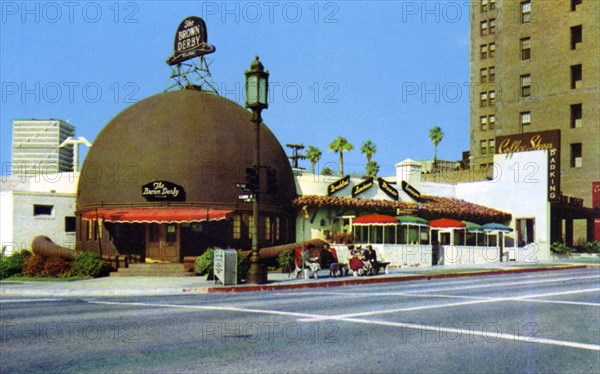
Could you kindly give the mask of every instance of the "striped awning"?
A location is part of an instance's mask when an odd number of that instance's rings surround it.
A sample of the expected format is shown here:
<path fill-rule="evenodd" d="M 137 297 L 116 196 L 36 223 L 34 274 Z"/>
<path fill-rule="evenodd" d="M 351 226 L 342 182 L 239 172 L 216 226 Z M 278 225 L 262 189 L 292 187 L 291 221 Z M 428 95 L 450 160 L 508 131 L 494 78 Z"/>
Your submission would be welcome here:
<path fill-rule="evenodd" d="M 398 225 L 399 221 L 394 217 L 386 215 L 376 214 L 372 214 L 368 215 L 362 216 L 353 219 L 352 224 L 355 225 Z"/>
<path fill-rule="evenodd" d="M 232 210 L 213 209 L 207 208 L 171 208 L 102 208 L 95 210 L 87 211 L 81 214 L 84 220 L 102 219 L 106 222 L 123 223 L 183 223 L 225 220 L 229 214 L 233 212 Z"/>

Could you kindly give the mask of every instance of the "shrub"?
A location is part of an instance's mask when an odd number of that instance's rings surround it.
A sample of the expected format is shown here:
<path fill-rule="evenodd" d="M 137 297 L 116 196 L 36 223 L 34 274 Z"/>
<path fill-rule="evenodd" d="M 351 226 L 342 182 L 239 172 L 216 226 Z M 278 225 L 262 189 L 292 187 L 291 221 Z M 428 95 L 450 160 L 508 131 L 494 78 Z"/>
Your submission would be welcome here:
<path fill-rule="evenodd" d="M 552 253 L 558 256 L 567 256 L 571 255 L 572 251 L 572 248 L 568 247 L 565 243 L 561 242 L 556 242 L 552 244 L 550 249 Z"/>
<path fill-rule="evenodd" d="M 27 258 L 22 269 L 22 273 L 31 276 L 40 276 L 44 274 L 44 258 L 40 256 L 33 254 Z"/>
<path fill-rule="evenodd" d="M 110 265 L 94 254 L 89 252 L 80 252 L 75 254 L 75 257 L 72 263 L 72 274 L 75 275 L 85 277 L 98 277 L 107 276 L 110 272 Z"/>
<path fill-rule="evenodd" d="M 290 269 L 290 270 L 294 269 L 295 265 L 294 264 L 294 251 L 292 250 L 283 250 L 277 258 L 277 262 L 279 266 L 283 269 Z"/>
<path fill-rule="evenodd" d="M 213 264 L 214 248 L 208 248 L 202 255 L 196 258 L 195 263 L 194 269 L 196 274 L 201 275 L 211 275 L 213 268 Z"/>
<path fill-rule="evenodd" d="M 242 283 L 241 282 L 243 278 L 245 281 L 246 275 L 250 267 L 250 262 L 248 257 L 244 255 L 242 251 L 241 250 L 237 250 L 237 263 L 238 279 L 238 283 Z"/>
<path fill-rule="evenodd" d="M 14 251 L 10 256 L 2 256 L 0 259 L 0 279 L 4 279 L 13 275 L 21 273 L 26 260 L 31 254 L 31 252 L 24 250 Z"/>
<path fill-rule="evenodd" d="M 54 277 L 57 276 L 62 276 L 69 275 L 71 268 L 71 263 L 66 259 L 62 257 L 57 256 L 53 256 L 46 259 L 44 263 L 44 271 L 45 275 Z"/>
<path fill-rule="evenodd" d="M 583 246 L 584 252 L 587 253 L 595 253 L 600 254 L 600 242 L 598 241 L 593 241 L 591 242 L 586 242 Z"/>

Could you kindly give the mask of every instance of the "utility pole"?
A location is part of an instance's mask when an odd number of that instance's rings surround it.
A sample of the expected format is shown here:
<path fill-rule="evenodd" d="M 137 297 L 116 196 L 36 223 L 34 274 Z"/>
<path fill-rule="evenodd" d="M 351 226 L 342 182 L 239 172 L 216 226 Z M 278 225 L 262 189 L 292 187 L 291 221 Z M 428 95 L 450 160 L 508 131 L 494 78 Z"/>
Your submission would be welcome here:
<path fill-rule="evenodd" d="M 307 158 L 305 155 L 299 154 L 299 150 L 305 149 L 303 144 L 286 144 L 286 148 L 287 147 L 292 149 L 292 155 L 287 157 L 292 161 L 292 167 L 295 169 L 303 169 L 305 168 L 300 168 L 298 164 L 298 160 L 302 160 Z"/>

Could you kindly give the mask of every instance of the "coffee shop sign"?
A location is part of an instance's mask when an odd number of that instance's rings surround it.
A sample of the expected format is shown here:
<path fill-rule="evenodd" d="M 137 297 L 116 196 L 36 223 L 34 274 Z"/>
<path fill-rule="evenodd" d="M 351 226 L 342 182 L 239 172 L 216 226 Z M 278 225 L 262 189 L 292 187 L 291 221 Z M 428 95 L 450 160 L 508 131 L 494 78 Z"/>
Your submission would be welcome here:
<path fill-rule="evenodd" d="M 516 152 L 520 152 L 538 150 L 546 150 L 558 148 L 558 144 L 555 144 L 551 141 L 546 143 L 543 136 L 539 134 L 531 136 L 528 141 L 523 139 L 506 138 L 502 140 L 498 147 L 498 154 L 507 154 L 507 157 L 513 156 L 511 155 Z"/>

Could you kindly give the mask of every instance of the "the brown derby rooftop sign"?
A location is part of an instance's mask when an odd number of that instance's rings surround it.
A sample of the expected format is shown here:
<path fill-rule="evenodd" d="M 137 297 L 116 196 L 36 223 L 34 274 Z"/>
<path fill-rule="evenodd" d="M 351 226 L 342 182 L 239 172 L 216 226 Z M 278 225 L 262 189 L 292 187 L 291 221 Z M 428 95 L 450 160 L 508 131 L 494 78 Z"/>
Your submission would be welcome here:
<path fill-rule="evenodd" d="M 195 57 L 199 57 L 211 53 L 215 52 L 215 47 L 207 42 L 207 33 L 205 21 L 199 17 L 191 16 L 182 21 L 179 26 L 176 33 L 174 43 L 174 54 L 167 60 L 167 64 L 174 65 Z"/>
<path fill-rule="evenodd" d="M 500 136 L 496 138 L 497 150 L 496 154 L 505 154 L 509 157 L 516 152 L 522 152 L 538 150 L 546 150 L 548 153 L 548 201 L 555 202 L 560 201 L 560 130 L 547 131 L 531 133 L 518 134 L 506 136 Z"/>

